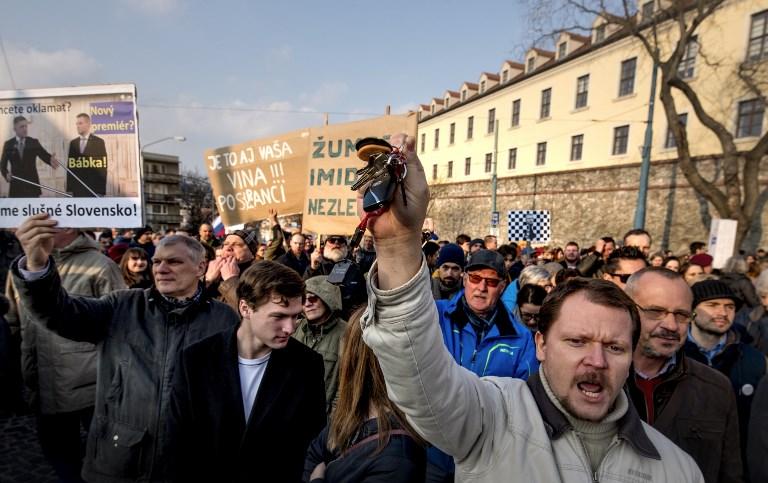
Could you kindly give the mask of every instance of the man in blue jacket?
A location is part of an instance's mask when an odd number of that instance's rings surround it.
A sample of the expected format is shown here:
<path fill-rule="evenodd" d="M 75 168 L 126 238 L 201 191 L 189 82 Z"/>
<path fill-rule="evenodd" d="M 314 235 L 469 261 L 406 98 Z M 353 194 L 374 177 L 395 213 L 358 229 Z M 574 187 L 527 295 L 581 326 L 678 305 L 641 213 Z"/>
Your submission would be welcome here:
<path fill-rule="evenodd" d="M 480 376 L 499 376 L 526 379 L 539 368 L 531 333 L 506 308 L 499 300 L 506 286 L 506 270 L 503 256 L 497 252 L 481 249 L 473 254 L 463 276 L 463 289 L 450 299 L 436 301 L 444 343 L 455 359 L 460 365 Z M 454 469 L 452 458 L 435 448 L 429 448 L 427 482 L 452 482 Z"/>

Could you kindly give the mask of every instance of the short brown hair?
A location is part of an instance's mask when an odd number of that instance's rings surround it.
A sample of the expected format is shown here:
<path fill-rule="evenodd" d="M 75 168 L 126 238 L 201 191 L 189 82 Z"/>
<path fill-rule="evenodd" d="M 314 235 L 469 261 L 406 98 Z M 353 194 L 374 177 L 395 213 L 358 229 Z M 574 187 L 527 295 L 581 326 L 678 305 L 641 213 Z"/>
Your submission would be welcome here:
<path fill-rule="evenodd" d="M 274 301 L 282 305 L 287 305 L 289 299 L 300 297 L 304 302 L 305 292 L 305 283 L 295 270 L 276 262 L 263 260 L 253 264 L 241 274 L 239 283 L 236 291 L 238 300 L 243 300 L 254 310 L 270 301 Z"/>
<path fill-rule="evenodd" d="M 636 305 L 633 300 L 612 282 L 602 280 L 577 277 L 568 280 L 564 283 L 558 284 L 552 292 L 547 295 L 540 310 L 538 330 L 545 336 L 555 321 L 560 317 L 562 306 L 566 299 L 578 293 L 583 293 L 587 300 L 595 304 L 626 311 L 632 320 L 632 345 L 633 351 L 639 341 L 640 331 L 640 318 Z"/>

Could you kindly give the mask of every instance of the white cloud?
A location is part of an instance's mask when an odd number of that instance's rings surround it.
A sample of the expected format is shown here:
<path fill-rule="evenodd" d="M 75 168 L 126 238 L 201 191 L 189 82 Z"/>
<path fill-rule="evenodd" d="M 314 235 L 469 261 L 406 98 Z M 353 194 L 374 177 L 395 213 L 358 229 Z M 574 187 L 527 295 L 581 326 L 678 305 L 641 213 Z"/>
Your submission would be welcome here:
<path fill-rule="evenodd" d="M 50 51 L 45 51 L 32 47 L 25 47 L 12 44 L 6 44 L 6 51 L 12 74 L 17 88 L 51 87 L 84 83 L 94 83 L 94 77 L 100 73 L 100 66 L 96 59 L 79 49 L 66 49 Z M 0 88 L 8 89 L 12 88 L 10 76 L 0 74 Z M 5 63 L 3 64 L 0 71 L 6 71 Z"/>
<path fill-rule="evenodd" d="M 123 4 L 140 13 L 153 16 L 160 16 L 165 15 L 177 10 L 181 5 L 181 0 L 123 0 Z"/>

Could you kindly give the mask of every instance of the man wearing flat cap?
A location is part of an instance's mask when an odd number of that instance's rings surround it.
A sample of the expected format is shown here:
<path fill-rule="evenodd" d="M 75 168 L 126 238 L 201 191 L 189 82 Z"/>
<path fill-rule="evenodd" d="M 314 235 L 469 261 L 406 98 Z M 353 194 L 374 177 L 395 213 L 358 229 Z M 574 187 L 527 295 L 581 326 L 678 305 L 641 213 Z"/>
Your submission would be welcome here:
<path fill-rule="evenodd" d="M 733 327 L 736 312 L 742 302 L 734 293 L 729 286 L 720 280 L 705 280 L 695 283 L 691 288 L 694 296 L 693 308 L 696 315 L 691 326 L 684 348 L 687 356 L 719 371 L 729 378 L 736 396 L 742 453 L 742 461 L 746 460 L 744 452 L 748 435 L 751 404 L 759 382 L 766 373 L 766 358 L 762 353 L 743 340 L 742 332 Z"/>
<path fill-rule="evenodd" d="M 519 378 L 525 380 L 539 368 L 531 332 L 517 320 L 499 300 L 506 286 L 506 270 L 503 256 L 495 251 L 481 249 L 473 252 L 462 277 L 463 286 L 452 298 L 436 301 L 444 343 L 458 364 L 480 376 L 501 376 Z M 454 469 L 453 460 L 450 456 L 433 447 L 428 449 L 428 481 L 452 481 Z M 446 254 L 454 258 L 453 251 L 449 250 Z M 447 245 L 442 250 L 451 247 Z"/>

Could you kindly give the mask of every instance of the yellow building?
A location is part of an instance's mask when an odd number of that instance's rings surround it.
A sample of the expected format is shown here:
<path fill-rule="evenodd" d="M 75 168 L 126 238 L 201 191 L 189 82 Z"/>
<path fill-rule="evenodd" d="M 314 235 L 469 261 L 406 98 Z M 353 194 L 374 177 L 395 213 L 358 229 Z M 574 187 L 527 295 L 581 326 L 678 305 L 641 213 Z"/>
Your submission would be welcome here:
<path fill-rule="evenodd" d="M 571 231 L 567 224 L 555 223 L 555 242 L 563 242 L 571 235 L 585 243 L 605 234 L 619 235 L 631 227 L 650 93 L 652 62 L 640 42 L 599 16 L 594 22 L 591 37 L 562 32 L 555 44 L 555 53 L 531 48 L 521 62 L 505 60 L 496 73 L 483 72 L 475 82 L 464 82 L 457 91 L 449 90 L 419 108 L 417 149 L 432 187 L 438 187 L 432 216 L 449 228 L 448 239 L 460 231 L 473 231 L 478 236 L 488 231 L 490 180 L 495 159 L 500 184 L 499 211 L 528 208 L 531 200 L 515 199 L 515 193 L 504 193 L 503 180 L 511 178 L 562 176 L 570 172 L 593 172 L 596 176 L 619 167 L 638 167 L 636 178 L 627 181 L 626 189 L 635 193 L 624 197 L 621 213 L 615 226 L 604 225 L 611 233 Z M 737 68 L 743 61 L 764 62 L 768 59 L 768 1 L 731 0 L 727 2 L 698 28 L 696 41 L 689 44 L 680 67 L 684 77 L 702 99 L 705 108 L 735 134 L 738 149 L 750 149 L 765 131 L 764 107 L 754 94 L 750 94 L 735 77 Z M 700 124 L 685 98 L 676 95 L 677 107 L 686 125 L 692 156 L 704 158 L 722 151 L 714 135 Z M 664 112 L 657 98 L 653 126 L 652 165 L 663 166 L 675 161 L 677 154 Z M 449 210 L 442 214 L 440 197 L 446 202 L 458 193 L 470 198 L 472 193 L 479 197 L 480 210 L 465 230 L 451 222 Z M 659 36 L 673 47 L 677 36 L 676 27 L 668 22 L 659 28 Z M 648 6 L 657 2 L 641 1 L 638 15 L 653 15 Z M 691 238 L 706 238 L 706 231 L 700 220 Z M 680 245 L 685 237 L 670 237 L 666 242 Z M 562 195 L 568 197 L 568 185 L 560 183 Z M 668 219 L 649 229 L 660 231 Z M 589 197 L 573 200 L 588 204 Z M 680 174 L 674 183 L 686 181 Z M 582 184 L 573 189 L 591 188 Z M 546 203 L 536 208 L 551 208 Z"/>

